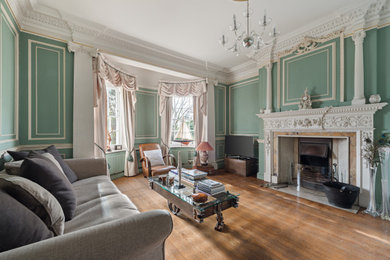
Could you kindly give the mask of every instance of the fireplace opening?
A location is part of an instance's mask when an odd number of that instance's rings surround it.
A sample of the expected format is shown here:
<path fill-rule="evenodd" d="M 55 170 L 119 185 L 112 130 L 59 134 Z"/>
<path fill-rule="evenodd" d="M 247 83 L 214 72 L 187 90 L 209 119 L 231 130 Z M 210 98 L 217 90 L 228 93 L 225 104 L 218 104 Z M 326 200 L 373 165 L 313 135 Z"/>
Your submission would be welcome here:
<path fill-rule="evenodd" d="M 301 166 L 301 186 L 310 189 L 324 191 L 323 182 L 331 181 L 332 177 L 332 139 L 326 138 L 298 138 L 298 161 Z"/>

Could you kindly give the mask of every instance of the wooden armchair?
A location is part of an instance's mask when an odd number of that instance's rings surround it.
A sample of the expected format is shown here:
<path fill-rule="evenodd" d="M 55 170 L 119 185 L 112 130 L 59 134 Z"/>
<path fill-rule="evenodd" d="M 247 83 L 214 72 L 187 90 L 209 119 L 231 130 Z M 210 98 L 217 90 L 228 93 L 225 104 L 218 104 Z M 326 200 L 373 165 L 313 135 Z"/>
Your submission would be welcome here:
<path fill-rule="evenodd" d="M 156 143 L 151 143 L 147 144 L 140 144 L 139 147 L 140 157 L 141 157 L 140 161 L 142 164 L 142 171 L 145 178 L 157 175 L 164 174 L 168 173 L 171 169 L 175 169 L 176 167 L 172 165 L 173 164 L 174 165 L 176 165 L 176 161 L 175 157 L 171 154 L 170 154 L 163 156 L 164 161 L 166 161 L 167 156 L 168 158 L 168 164 L 170 164 L 172 164 L 171 165 L 161 165 L 151 166 L 150 162 L 147 159 L 144 154 L 144 151 L 155 150 L 161 150 L 160 144 Z"/>

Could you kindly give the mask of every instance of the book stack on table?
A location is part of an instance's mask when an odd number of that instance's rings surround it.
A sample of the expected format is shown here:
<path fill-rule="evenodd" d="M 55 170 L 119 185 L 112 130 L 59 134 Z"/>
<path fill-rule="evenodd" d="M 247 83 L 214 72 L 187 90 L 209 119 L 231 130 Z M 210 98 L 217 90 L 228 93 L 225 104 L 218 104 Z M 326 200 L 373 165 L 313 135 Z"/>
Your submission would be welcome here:
<path fill-rule="evenodd" d="M 221 183 L 210 179 L 203 179 L 197 183 L 197 188 L 201 191 L 205 192 L 211 195 L 219 194 L 220 193 L 225 191 L 225 187 L 224 184 Z"/>
<path fill-rule="evenodd" d="M 193 184 L 194 184 L 199 181 L 204 180 L 207 176 L 207 172 L 200 171 L 195 169 L 182 169 L 182 179 Z M 175 170 L 170 170 L 170 175 L 176 176 L 175 177 L 176 181 L 178 178 L 178 173 L 177 169 L 173 169 Z"/>

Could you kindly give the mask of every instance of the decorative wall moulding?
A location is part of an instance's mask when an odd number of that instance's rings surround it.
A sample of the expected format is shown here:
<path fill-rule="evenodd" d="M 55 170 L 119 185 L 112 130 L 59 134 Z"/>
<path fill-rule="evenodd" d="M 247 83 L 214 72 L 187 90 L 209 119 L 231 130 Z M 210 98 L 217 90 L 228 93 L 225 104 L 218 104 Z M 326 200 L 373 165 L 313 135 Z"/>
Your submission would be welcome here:
<path fill-rule="evenodd" d="M 85 45 L 90 45 L 102 50 L 138 61 L 192 75 L 202 77 L 208 75 L 210 79 L 212 77 L 224 83 L 228 77 L 228 73 L 226 69 L 220 66 L 208 62 L 208 68 L 206 69 L 203 61 L 163 48 L 110 29 L 102 25 L 89 22 L 78 18 L 70 17 L 64 17 L 58 12 L 49 12 L 38 5 L 33 6 L 31 0 L 7 0 L 9 5 L 14 13 L 21 30 L 45 35 L 65 41 L 79 42 Z"/>
<path fill-rule="evenodd" d="M 267 131 L 286 130 L 290 131 L 303 130 L 318 130 L 322 131 L 331 130 L 341 130 L 346 131 L 350 130 L 354 131 L 361 130 L 373 130 L 373 116 L 376 111 L 381 109 L 388 104 L 386 103 L 378 103 L 376 104 L 369 104 L 352 106 L 332 107 L 302 110 L 278 112 L 267 114 L 257 114 L 258 117 L 264 119 L 264 130 Z"/>
<path fill-rule="evenodd" d="M 293 32 L 277 39 L 277 42 L 272 46 L 263 49 L 256 53 L 251 53 L 250 58 L 257 61 L 258 68 L 261 68 L 271 61 L 277 61 L 279 57 L 286 55 L 303 43 L 308 43 L 310 39 L 314 39 L 318 40 L 323 39 L 326 41 L 338 37 L 337 34 L 342 31 L 343 31 L 345 35 L 350 35 L 358 29 L 373 28 L 381 26 L 390 22 L 390 0 L 374 0 L 360 6 L 344 13 L 329 18 L 326 22 L 322 21 L 316 24 L 314 23 L 305 28 Z"/>
<path fill-rule="evenodd" d="M 16 17 L 18 23 L 22 30 L 45 34 L 67 41 L 75 41 L 95 46 L 101 49 L 105 49 L 133 59 L 191 74 L 198 76 L 212 75 L 218 80 L 229 84 L 237 78 L 242 79 L 244 73 L 239 72 L 241 76 L 235 76 L 236 71 L 232 71 L 213 64 L 209 64 L 207 73 L 204 67 L 204 62 L 139 40 L 109 29 L 102 25 L 94 24 L 77 19 L 63 18 L 53 12 L 46 14 L 31 4 L 31 0 L 6 0 Z M 258 69 L 271 61 L 277 60 L 279 54 L 300 44 L 305 37 L 320 38 L 331 33 L 345 29 L 345 34 L 349 35 L 358 29 L 371 28 L 387 24 L 390 20 L 390 0 L 376 0 L 370 1 L 343 13 L 331 16 L 298 29 L 279 38 L 270 45 L 255 53 L 250 53 L 249 58 L 256 62 Z M 253 65 L 253 72 L 256 68 L 256 65 Z"/>
<path fill-rule="evenodd" d="M 84 53 L 89 55 L 93 57 L 96 57 L 98 52 L 98 49 L 91 47 L 90 47 L 76 43 L 70 41 L 66 44 L 68 45 L 68 51 L 71 52 L 80 53 Z"/>

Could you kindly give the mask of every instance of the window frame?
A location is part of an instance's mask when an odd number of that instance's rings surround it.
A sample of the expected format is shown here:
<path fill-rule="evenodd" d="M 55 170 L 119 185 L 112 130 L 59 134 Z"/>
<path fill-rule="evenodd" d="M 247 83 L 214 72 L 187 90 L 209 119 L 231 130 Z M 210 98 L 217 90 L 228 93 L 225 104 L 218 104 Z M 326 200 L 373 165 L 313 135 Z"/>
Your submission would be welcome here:
<path fill-rule="evenodd" d="M 173 96 L 172 99 L 172 113 L 171 126 L 171 130 L 169 142 L 169 146 L 172 148 L 195 148 L 195 124 L 193 106 L 193 97 L 191 96 Z M 175 114 L 174 107 L 174 99 L 177 98 L 187 98 L 191 100 L 191 109 L 190 107 L 192 114 L 192 120 L 189 120 L 193 122 L 193 128 L 191 131 L 191 125 L 187 125 L 190 129 L 190 134 L 191 132 L 193 138 L 192 142 L 187 145 L 185 145 L 179 142 L 176 142 L 173 140 L 176 133 L 174 131 L 174 125 L 173 123 L 175 119 L 174 112 Z"/>
<path fill-rule="evenodd" d="M 110 82 L 106 81 L 107 106 L 107 133 L 112 132 L 112 129 L 110 132 L 110 128 L 109 121 L 110 123 L 110 118 L 115 118 L 116 120 L 116 137 L 115 144 L 113 138 L 110 145 L 111 150 L 113 145 L 123 145 L 123 133 L 124 135 L 122 124 L 123 124 L 122 119 L 122 115 L 120 114 L 124 112 L 122 111 L 121 96 L 121 89 L 112 85 Z M 110 90 L 114 90 L 115 92 L 115 112 L 116 110 L 115 116 L 110 116 L 109 113 L 109 104 Z M 107 137 L 107 144 L 108 142 L 108 135 Z"/>

